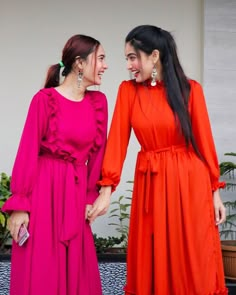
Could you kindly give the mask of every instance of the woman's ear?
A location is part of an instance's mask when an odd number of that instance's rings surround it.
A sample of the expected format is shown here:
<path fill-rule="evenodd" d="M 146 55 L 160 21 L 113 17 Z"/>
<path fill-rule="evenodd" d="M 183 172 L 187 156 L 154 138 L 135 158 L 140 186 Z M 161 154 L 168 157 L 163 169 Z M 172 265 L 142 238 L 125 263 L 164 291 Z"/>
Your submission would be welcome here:
<path fill-rule="evenodd" d="M 75 58 L 75 64 L 78 69 L 81 70 L 83 69 L 83 62 L 84 60 L 80 58 L 82 57 L 78 56 Z"/>
<path fill-rule="evenodd" d="M 152 56 L 154 64 L 156 64 L 158 62 L 160 55 L 160 54 L 159 50 L 155 49 L 152 51 Z"/>

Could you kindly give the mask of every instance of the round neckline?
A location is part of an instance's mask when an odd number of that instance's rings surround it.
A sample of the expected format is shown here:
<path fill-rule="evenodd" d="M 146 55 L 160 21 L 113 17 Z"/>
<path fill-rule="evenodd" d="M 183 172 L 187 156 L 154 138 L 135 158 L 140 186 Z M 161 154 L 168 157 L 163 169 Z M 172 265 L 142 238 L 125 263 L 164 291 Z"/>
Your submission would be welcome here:
<path fill-rule="evenodd" d="M 160 80 L 156 80 L 156 85 L 154 86 L 151 85 L 151 81 L 153 80 L 149 79 L 145 81 L 144 81 L 143 85 L 144 83 L 144 85 L 149 87 L 152 88 L 157 87 L 155 86 L 159 87 L 163 87 L 164 85 L 164 81 L 162 80 L 158 81 Z"/>
<path fill-rule="evenodd" d="M 73 100 L 70 99 L 66 97 L 62 94 L 56 89 L 53 87 L 52 88 L 55 92 L 55 93 L 66 101 L 73 103 L 79 104 L 83 102 L 87 96 L 88 91 L 85 91 L 84 97 L 80 100 L 79 101 Z"/>

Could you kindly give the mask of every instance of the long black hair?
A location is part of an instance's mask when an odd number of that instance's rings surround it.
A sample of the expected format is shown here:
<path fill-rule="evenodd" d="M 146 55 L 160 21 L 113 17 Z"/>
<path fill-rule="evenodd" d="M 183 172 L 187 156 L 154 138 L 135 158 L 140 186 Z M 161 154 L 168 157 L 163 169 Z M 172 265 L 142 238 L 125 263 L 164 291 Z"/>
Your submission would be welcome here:
<path fill-rule="evenodd" d="M 185 139 L 187 145 L 191 144 L 196 152 L 200 156 L 197 146 L 195 142 L 192 130 L 190 116 L 188 109 L 188 105 L 190 89 L 190 84 L 179 61 L 177 53 L 177 47 L 174 39 L 170 32 L 164 30 L 158 27 L 150 25 L 142 25 L 136 27 L 132 30 L 129 33 L 126 37 L 125 42 L 133 46 L 137 54 L 141 51 L 148 55 L 152 54 L 153 50 L 158 49 L 160 56 L 160 60 L 162 67 L 162 71 L 163 81 L 166 88 L 168 102 L 173 112 L 178 119 L 182 133 Z"/>

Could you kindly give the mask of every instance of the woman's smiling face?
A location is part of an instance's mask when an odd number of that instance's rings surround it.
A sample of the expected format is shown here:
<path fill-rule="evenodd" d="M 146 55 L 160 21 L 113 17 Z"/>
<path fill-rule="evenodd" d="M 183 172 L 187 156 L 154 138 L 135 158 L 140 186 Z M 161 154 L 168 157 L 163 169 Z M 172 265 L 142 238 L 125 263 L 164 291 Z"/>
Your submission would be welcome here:
<path fill-rule="evenodd" d="M 84 83 L 86 87 L 93 85 L 100 85 L 101 83 L 102 76 L 107 69 L 108 67 L 105 60 L 105 52 L 102 46 L 100 45 L 99 45 L 96 51 L 91 53 L 84 62 L 83 65 L 84 65 L 83 72 L 83 85 Z"/>
<path fill-rule="evenodd" d="M 133 46 L 128 42 L 125 46 L 125 54 L 127 62 L 127 68 L 132 74 L 137 83 L 140 83 L 145 81 L 151 78 L 152 71 L 154 66 L 154 63 L 152 55 L 148 55 L 142 51 L 137 52 Z"/>

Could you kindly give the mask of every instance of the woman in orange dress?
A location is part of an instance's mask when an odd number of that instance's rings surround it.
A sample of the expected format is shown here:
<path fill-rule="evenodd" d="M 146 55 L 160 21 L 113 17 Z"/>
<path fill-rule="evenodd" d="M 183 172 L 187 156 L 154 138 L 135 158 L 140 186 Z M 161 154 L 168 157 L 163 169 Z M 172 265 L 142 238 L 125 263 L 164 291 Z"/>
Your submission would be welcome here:
<path fill-rule="evenodd" d="M 106 200 L 119 183 L 131 132 L 133 130 L 141 146 L 137 158 L 131 212 L 127 259 L 127 282 L 125 288 L 125 295 L 203 295 L 228 294 L 224 279 L 218 225 L 225 220 L 225 209 L 218 190 L 225 185 L 219 182 L 218 162 L 202 88 L 199 83 L 186 77 L 178 59 L 175 41 L 169 32 L 153 26 L 143 25 L 133 29 L 126 37 L 125 53 L 127 60 L 127 68 L 134 76 L 133 80 L 122 82 L 119 88 L 103 164 L 101 196 Z M 96 216 L 96 208 L 90 212 L 90 221 Z"/>

